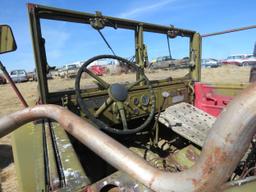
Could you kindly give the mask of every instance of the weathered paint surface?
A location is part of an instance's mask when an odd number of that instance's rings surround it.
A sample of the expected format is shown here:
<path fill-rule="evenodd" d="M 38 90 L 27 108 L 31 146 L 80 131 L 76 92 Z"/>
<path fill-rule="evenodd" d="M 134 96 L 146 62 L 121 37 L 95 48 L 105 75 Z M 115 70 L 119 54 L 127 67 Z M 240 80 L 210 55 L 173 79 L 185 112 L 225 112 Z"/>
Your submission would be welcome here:
<path fill-rule="evenodd" d="M 19 187 L 20 191 L 45 191 L 44 166 L 42 143 L 42 125 L 33 125 L 33 123 L 30 123 L 17 130 L 12 134 L 12 142 L 15 166 L 17 174 L 18 182 Z"/>
<path fill-rule="evenodd" d="M 176 167 L 177 165 L 178 170 L 183 171 L 192 167 L 196 162 L 199 158 L 200 154 L 200 150 L 196 148 L 192 145 L 188 145 L 187 147 L 183 148 L 183 149 L 176 152 L 167 159 L 169 163 L 167 164 L 174 164 Z"/>
<path fill-rule="evenodd" d="M 86 175 L 83 168 L 82 167 L 73 147 L 70 140 L 67 135 L 67 134 L 63 128 L 57 123 L 52 122 L 51 125 L 52 128 L 56 137 L 56 140 L 59 154 L 61 161 L 64 174 L 65 178 L 65 190 L 77 190 L 81 188 L 90 184 L 90 180 L 89 179 Z"/>
<path fill-rule="evenodd" d="M 220 114 L 222 110 L 226 107 L 229 102 L 244 89 L 250 84 L 212 84 L 198 83 L 200 82 L 196 83 L 195 84 L 194 88 L 195 92 L 195 99 L 194 103 L 195 107 L 196 107 L 216 117 Z"/>

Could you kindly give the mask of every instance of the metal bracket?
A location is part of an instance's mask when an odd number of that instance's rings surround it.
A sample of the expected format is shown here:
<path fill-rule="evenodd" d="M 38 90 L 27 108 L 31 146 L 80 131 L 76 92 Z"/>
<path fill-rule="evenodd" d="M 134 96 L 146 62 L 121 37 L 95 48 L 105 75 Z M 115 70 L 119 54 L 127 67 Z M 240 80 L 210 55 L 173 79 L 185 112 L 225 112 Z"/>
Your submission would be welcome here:
<path fill-rule="evenodd" d="M 175 38 L 179 35 L 179 31 L 172 29 L 173 30 L 169 30 L 168 29 L 167 34 L 169 38 Z"/>
<path fill-rule="evenodd" d="M 96 15 L 95 17 L 90 19 L 90 24 L 94 29 L 99 30 L 103 29 L 105 27 L 106 19 L 103 17 L 101 12 L 97 11 L 96 10 Z"/>

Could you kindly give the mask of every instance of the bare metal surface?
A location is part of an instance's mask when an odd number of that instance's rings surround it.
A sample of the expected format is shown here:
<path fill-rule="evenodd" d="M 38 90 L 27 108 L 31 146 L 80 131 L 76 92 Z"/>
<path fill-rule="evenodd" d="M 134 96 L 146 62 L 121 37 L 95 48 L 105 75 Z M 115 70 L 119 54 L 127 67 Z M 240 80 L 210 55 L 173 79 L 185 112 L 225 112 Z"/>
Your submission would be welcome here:
<path fill-rule="evenodd" d="M 241 179 L 228 182 L 224 184 L 221 188 L 223 190 L 233 188 L 231 187 L 241 186 L 251 182 L 256 182 L 256 176 L 251 176 L 244 179 Z"/>
<path fill-rule="evenodd" d="M 198 109 L 191 105 L 187 103 L 182 102 L 173 106 L 168 107 L 165 111 L 161 113 L 159 120 L 161 123 L 170 128 L 175 132 L 187 139 L 198 145 L 202 147 L 208 135 L 208 133 L 216 119 L 216 118 L 199 109 Z"/>
<path fill-rule="evenodd" d="M 228 179 L 236 167 L 249 145 L 256 128 L 256 85 L 253 85 L 232 101 L 216 121 L 213 126 L 204 145 L 200 158 L 192 168 L 182 172 L 176 173 L 170 173 L 161 171 L 151 166 L 141 158 L 113 139 L 100 131 L 84 120 L 63 108 L 52 105 L 43 105 L 32 108 L 27 108 L 4 117 L 0 118 L 0 138 L 22 125 L 28 122 L 36 119 L 45 117 L 53 119 L 57 121 L 71 134 L 105 160 L 118 169 L 127 173 L 132 177 L 155 191 L 166 192 L 188 192 L 219 191 L 220 186 Z"/>

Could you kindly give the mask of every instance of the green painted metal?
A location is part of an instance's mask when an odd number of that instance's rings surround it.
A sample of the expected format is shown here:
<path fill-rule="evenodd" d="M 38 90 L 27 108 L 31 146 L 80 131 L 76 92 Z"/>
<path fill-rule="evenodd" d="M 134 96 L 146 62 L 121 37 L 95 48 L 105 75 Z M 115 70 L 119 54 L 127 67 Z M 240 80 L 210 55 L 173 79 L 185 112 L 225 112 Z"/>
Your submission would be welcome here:
<path fill-rule="evenodd" d="M 29 16 L 30 26 L 32 41 L 33 48 L 37 74 L 38 80 L 38 91 L 41 102 L 45 104 L 47 102 L 48 88 L 46 70 L 46 59 L 45 55 L 42 54 L 45 53 L 45 48 L 43 42 L 42 33 L 41 35 L 40 20 L 38 16 L 37 17 L 38 11 L 35 5 L 28 4 L 28 12 Z"/>
<path fill-rule="evenodd" d="M 83 168 L 82 167 L 74 149 L 69 138 L 68 138 L 67 134 L 64 129 L 60 127 L 61 126 L 57 123 L 51 123 L 51 126 L 56 137 L 56 139 L 58 150 L 60 157 L 63 170 L 65 178 L 65 187 L 61 190 L 66 191 L 79 191 L 91 183 L 89 179 L 86 175 Z"/>
<path fill-rule="evenodd" d="M 141 24 L 142 25 L 138 25 L 137 29 L 135 31 L 135 49 L 136 63 L 142 68 L 140 69 L 144 69 L 144 56 L 145 50 L 143 44 L 144 46 L 143 41 L 143 25 Z M 137 72 L 136 77 L 136 79 L 139 80 L 141 78 Z"/>
<path fill-rule="evenodd" d="M 16 130 L 12 135 L 12 143 L 14 158 L 15 165 L 18 181 L 20 191 L 26 192 L 31 191 L 46 191 L 45 181 L 44 164 L 43 152 L 42 133 L 42 124 L 34 125 L 30 123 Z"/>
<path fill-rule="evenodd" d="M 25 192 L 30 191 L 47 191 L 47 189 L 55 190 L 59 188 L 60 181 L 59 180 L 58 166 L 56 163 L 56 158 L 54 153 L 54 149 L 50 132 L 50 127 L 46 125 L 46 133 L 48 161 L 48 165 L 45 165 L 43 151 L 42 131 L 43 127 L 41 123 L 36 125 L 30 123 L 14 132 L 12 135 L 14 160 L 15 160 L 15 165 L 19 186 L 19 191 Z M 90 182 L 84 171 L 68 137 L 65 131 L 56 123 L 52 123 L 52 128 L 57 139 L 57 144 L 60 157 L 63 169 L 65 176 L 65 186 L 62 187 L 62 191 L 82 191 L 82 189 L 90 183 Z M 48 187 L 46 184 L 46 176 L 45 169 L 49 165 L 49 176 L 50 182 Z"/>
<path fill-rule="evenodd" d="M 233 187 L 223 191 L 226 192 L 255 192 L 256 190 L 256 181 L 252 182 L 251 182 L 241 185 L 242 186 L 237 185 Z"/>
<path fill-rule="evenodd" d="M 192 145 L 188 145 L 188 146 L 178 151 L 173 154 L 170 159 L 171 163 L 173 163 L 182 171 L 191 168 L 196 162 L 199 158 L 201 151 Z"/>
<path fill-rule="evenodd" d="M 44 42 L 41 32 L 40 19 L 44 19 L 66 21 L 79 23 L 86 24 L 91 24 L 91 20 L 99 19 L 99 14 L 93 14 L 80 12 L 54 8 L 40 5 L 28 4 L 28 8 L 30 21 L 31 31 L 33 44 L 37 74 L 39 78 L 38 85 L 39 83 L 39 91 L 42 103 L 48 103 L 49 100 L 51 100 L 49 93 L 47 81 L 46 74 L 48 67 L 46 59 L 45 49 Z M 189 37 L 191 41 L 191 57 L 196 58 L 191 61 L 195 63 L 195 67 L 192 71 L 192 77 L 196 80 L 200 80 L 199 76 L 200 60 L 201 55 L 195 55 L 200 53 L 200 35 L 193 31 L 188 30 L 184 29 L 175 28 L 172 26 L 164 26 L 137 21 L 123 19 L 100 15 L 100 19 L 104 21 L 102 27 L 112 27 L 125 29 L 130 30 L 134 30 L 135 34 L 136 60 L 139 65 L 144 69 L 144 63 L 147 59 L 146 48 L 143 41 L 143 32 L 152 32 L 162 34 L 167 34 L 173 32 L 179 36 L 185 37 Z"/>
<path fill-rule="evenodd" d="M 48 184 L 48 188 L 52 190 L 54 190 L 58 189 L 59 186 L 61 181 L 60 181 L 58 172 L 58 168 L 56 164 L 54 149 L 54 146 L 51 134 L 51 128 L 48 123 L 46 123 L 44 124 L 45 128 L 45 132 L 46 146 L 43 147 L 47 148 L 44 150 L 47 150 L 47 156 L 44 158 L 47 158 L 47 166 L 45 162 L 45 167 L 48 167 L 47 172 L 48 170 L 48 178 L 50 180 L 46 182 L 50 182 Z"/>
<path fill-rule="evenodd" d="M 201 45 L 202 39 L 199 33 L 195 33 L 191 39 L 190 46 L 190 60 L 193 67 L 191 69 L 191 76 L 193 81 L 201 81 Z"/>
<path fill-rule="evenodd" d="M 55 20 L 66 21 L 85 24 L 91 24 L 91 19 L 99 18 L 98 17 L 98 13 L 94 14 L 76 11 L 64 9 L 50 7 L 36 4 L 28 4 L 28 7 L 32 9 L 36 9 L 37 11 L 36 15 L 41 18 Z M 154 24 L 138 21 L 132 20 L 113 17 L 101 15 L 101 18 L 109 22 L 104 22 L 104 26 L 120 28 L 134 30 L 140 25 L 144 25 L 143 26 L 144 31 L 165 34 L 172 31 L 177 31 L 179 36 L 180 35 L 187 37 L 192 37 L 195 32 L 195 31 L 173 27 L 174 26 L 166 26 Z"/>
<path fill-rule="evenodd" d="M 172 100 L 173 96 L 184 95 L 184 102 L 190 103 L 190 90 L 188 86 L 191 80 L 180 81 L 175 81 L 171 82 L 163 81 L 157 82 L 153 84 L 153 88 L 156 98 L 157 98 L 156 103 L 156 109 L 159 108 L 163 101 L 162 92 L 167 91 L 172 95 L 166 101 L 163 109 L 173 104 Z M 134 98 L 138 98 L 141 101 L 142 96 L 149 95 L 148 88 L 145 86 L 136 86 L 130 90 L 129 95 L 127 99 L 124 103 L 124 107 L 126 112 L 131 113 L 126 117 L 127 121 L 141 117 L 147 115 L 150 109 L 150 105 L 146 106 L 142 106 L 141 102 L 137 105 L 133 103 Z M 115 124 L 120 123 L 121 119 L 117 116 L 118 112 L 117 106 L 113 105 L 112 108 L 108 107 L 102 113 L 104 117 Z M 88 93 L 83 93 L 83 97 L 85 101 L 92 101 L 98 96 L 103 96 L 108 97 L 107 91 L 100 91 L 92 92 L 88 91 Z M 78 105 L 75 96 L 71 95 L 67 104 L 67 106 L 70 104 Z M 134 114 L 130 109 L 130 108 L 134 109 L 138 109 L 138 113 Z M 117 112 L 115 113 L 111 112 L 111 110 Z M 94 113 L 93 109 L 91 109 L 91 112 Z M 82 116 L 82 113 L 79 114 Z"/>

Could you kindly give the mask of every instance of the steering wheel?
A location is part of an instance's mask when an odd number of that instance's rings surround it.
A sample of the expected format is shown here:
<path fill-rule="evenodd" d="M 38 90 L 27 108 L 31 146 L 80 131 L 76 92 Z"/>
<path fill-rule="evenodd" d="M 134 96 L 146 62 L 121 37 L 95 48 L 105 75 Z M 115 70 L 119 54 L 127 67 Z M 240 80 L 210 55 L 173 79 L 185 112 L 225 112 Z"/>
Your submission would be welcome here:
<path fill-rule="evenodd" d="M 132 134 L 138 132 L 142 130 L 150 123 L 154 116 L 156 104 L 156 100 L 152 86 L 149 80 L 145 75 L 142 69 L 136 65 L 125 59 L 121 57 L 112 55 L 98 55 L 86 61 L 80 68 L 77 74 L 75 82 L 75 90 L 78 104 L 85 115 L 99 128 L 112 133 L 121 134 Z M 105 81 L 101 78 L 92 72 L 87 68 L 90 63 L 100 59 L 113 59 L 117 60 L 122 63 L 128 67 L 132 68 L 138 73 L 140 78 L 136 82 L 125 84 L 116 83 L 110 84 Z M 129 102 L 128 97 L 130 90 L 141 82 L 145 82 L 147 89 L 149 89 L 150 97 L 151 109 L 149 114 L 146 120 L 139 126 L 135 128 L 128 128 L 126 116 L 126 110 L 124 102 Z M 89 111 L 87 106 L 81 95 L 80 83 L 82 74 L 84 71 L 90 76 L 95 79 L 100 86 L 108 92 L 108 97 L 102 105 L 93 113 Z M 117 105 L 118 112 L 121 118 L 122 125 L 122 129 L 119 129 L 111 127 L 101 120 L 99 118 L 102 113 L 109 107 L 115 103 L 116 107 Z"/>

